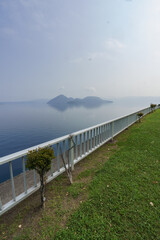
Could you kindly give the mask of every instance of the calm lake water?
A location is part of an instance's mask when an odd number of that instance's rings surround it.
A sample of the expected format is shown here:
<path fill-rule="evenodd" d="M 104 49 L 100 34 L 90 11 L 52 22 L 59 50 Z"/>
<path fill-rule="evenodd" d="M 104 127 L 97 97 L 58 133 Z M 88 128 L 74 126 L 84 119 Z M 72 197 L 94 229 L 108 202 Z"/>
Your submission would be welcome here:
<path fill-rule="evenodd" d="M 81 107 L 75 108 L 70 108 L 64 111 L 59 111 L 51 107 L 45 103 L 16 103 L 0 104 L 0 157 L 13 153 L 38 144 L 42 143 L 67 134 L 110 120 L 136 111 L 148 106 L 150 105 L 145 104 L 136 104 L 125 102 L 119 103 L 112 103 L 103 105 L 97 108 L 87 108 Z M 8 164 L 4 166 L 0 166 L 0 182 L 4 181 L 9 178 L 9 169 Z M 22 169 L 18 167 L 19 163 L 15 162 L 14 167 L 14 175 L 18 174 Z"/>

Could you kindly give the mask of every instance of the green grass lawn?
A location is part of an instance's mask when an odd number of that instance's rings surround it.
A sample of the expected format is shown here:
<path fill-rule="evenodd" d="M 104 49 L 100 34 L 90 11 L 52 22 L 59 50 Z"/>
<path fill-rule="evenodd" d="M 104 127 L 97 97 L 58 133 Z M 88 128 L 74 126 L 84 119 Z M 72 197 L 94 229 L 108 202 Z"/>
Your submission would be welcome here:
<path fill-rule="evenodd" d="M 157 111 L 144 117 L 141 123 L 137 123 L 133 126 L 119 135 L 113 143 L 106 144 L 75 166 L 75 169 L 73 177 L 74 183 L 70 186 L 65 175 L 62 175 L 47 185 L 46 195 L 47 199 L 46 203 L 46 207 L 43 211 L 38 207 L 40 203 L 39 198 L 39 192 L 29 198 L 7 214 L 1 217 L 0 222 L 0 239 L 12 239 L 16 240 L 33 239 L 43 240 L 62 239 L 66 240 L 79 239 L 83 240 L 94 239 L 119 240 L 160 240 L 160 110 Z"/>
<path fill-rule="evenodd" d="M 120 240 L 124 239 L 147 240 L 156 240 L 160 239 L 160 166 L 160 112 L 159 110 L 152 114 L 148 115 L 142 122 L 144 123 L 136 124 L 129 130 L 129 134 L 120 136 L 118 141 L 119 149 L 104 165 L 95 175 L 89 187 L 89 199 L 81 205 L 78 210 L 74 212 L 64 229 L 59 231 L 54 239 L 103 239 Z"/>

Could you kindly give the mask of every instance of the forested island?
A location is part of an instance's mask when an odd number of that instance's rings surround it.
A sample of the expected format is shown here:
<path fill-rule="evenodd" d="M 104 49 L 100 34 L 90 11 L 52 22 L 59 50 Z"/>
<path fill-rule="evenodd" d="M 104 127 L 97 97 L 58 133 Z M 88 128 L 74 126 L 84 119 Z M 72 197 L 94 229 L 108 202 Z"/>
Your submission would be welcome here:
<path fill-rule="evenodd" d="M 84 98 L 77 98 L 67 97 L 63 95 L 60 95 L 52 99 L 48 102 L 49 105 L 59 110 L 64 110 L 71 107 L 78 107 L 82 106 L 87 108 L 91 108 L 98 107 L 104 104 L 108 104 L 113 102 L 109 100 L 105 100 L 95 96 L 88 96 Z"/>

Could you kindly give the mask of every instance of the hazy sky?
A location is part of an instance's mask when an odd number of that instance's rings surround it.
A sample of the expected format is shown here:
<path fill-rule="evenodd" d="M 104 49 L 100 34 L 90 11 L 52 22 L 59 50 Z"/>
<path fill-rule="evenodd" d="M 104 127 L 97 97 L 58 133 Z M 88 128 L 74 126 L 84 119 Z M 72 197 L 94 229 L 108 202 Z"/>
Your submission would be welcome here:
<path fill-rule="evenodd" d="M 87 95 L 95 95 L 106 98 L 126 96 L 160 96 L 160 0 L 0 0 L 0 101 L 14 101 L 44 98 L 52 98 L 59 94 L 63 94 L 74 97 L 83 97 Z"/>

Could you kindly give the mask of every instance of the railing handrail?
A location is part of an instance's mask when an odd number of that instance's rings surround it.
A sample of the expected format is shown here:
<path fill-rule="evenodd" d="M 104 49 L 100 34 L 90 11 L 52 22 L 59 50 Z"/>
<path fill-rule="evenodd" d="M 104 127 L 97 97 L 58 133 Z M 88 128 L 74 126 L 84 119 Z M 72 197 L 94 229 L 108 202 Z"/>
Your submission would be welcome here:
<path fill-rule="evenodd" d="M 132 115 L 141 112 L 139 111 L 143 111 L 151 107 L 146 107 L 146 108 L 139 110 L 135 112 L 129 113 L 131 114 L 120 116 L 122 117 L 115 118 L 111 120 L 104 122 L 100 124 L 95 125 L 91 127 L 84 129 L 74 132 L 71 134 L 69 135 L 75 136 L 88 131 L 101 126 L 111 123 L 117 121 L 126 117 L 128 117 Z"/>
<path fill-rule="evenodd" d="M 150 108 L 151 107 L 146 107 L 146 108 L 139 110 L 135 112 L 129 113 L 131 114 L 126 115 L 101 123 L 88 128 L 83 129 L 72 133 L 55 139 L 39 144 L 34 146 L 17 152 L 4 156 L 0 158 L 0 165 L 2 165 L 9 162 L 24 156 L 27 155 L 28 151 L 34 150 L 40 148 L 46 147 L 49 146 L 54 145 L 67 139 L 71 136 L 75 136 L 91 130 L 102 126 L 113 122 L 117 121 L 126 117 L 128 117 L 141 111 L 143 111 Z"/>

